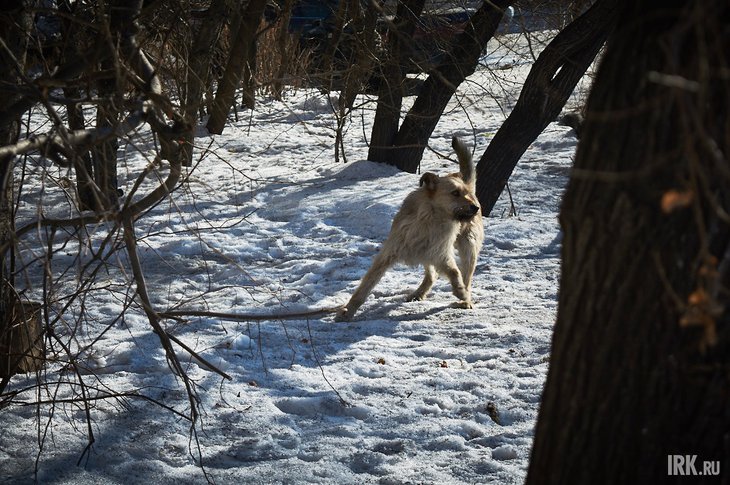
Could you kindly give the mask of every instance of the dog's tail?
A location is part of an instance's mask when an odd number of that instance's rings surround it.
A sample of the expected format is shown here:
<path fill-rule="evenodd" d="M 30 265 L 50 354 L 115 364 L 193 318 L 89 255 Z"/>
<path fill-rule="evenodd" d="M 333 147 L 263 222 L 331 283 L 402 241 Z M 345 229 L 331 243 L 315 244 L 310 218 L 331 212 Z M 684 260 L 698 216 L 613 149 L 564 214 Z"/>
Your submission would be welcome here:
<path fill-rule="evenodd" d="M 452 139 L 452 146 L 457 156 L 459 163 L 461 176 L 464 182 L 469 185 L 474 186 L 476 185 L 476 173 L 475 166 L 473 162 L 471 152 L 463 141 L 455 135 Z"/>

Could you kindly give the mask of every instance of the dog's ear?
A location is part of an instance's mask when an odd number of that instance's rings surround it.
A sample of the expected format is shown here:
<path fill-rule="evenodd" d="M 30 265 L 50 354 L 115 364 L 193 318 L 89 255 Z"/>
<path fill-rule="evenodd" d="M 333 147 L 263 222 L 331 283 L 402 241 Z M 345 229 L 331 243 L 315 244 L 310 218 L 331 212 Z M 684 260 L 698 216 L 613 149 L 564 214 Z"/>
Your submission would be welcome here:
<path fill-rule="evenodd" d="M 438 182 L 438 176 L 430 172 L 425 172 L 422 176 L 419 183 L 420 186 L 425 186 L 428 191 L 434 191 Z"/>

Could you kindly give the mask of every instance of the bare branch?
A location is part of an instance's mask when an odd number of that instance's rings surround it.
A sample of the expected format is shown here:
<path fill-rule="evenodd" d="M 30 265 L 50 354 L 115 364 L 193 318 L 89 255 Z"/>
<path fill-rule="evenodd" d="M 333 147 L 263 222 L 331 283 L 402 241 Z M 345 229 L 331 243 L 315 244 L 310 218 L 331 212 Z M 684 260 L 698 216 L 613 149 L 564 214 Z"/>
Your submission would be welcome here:
<path fill-rule="evenodd" d="M 58 150 L 64 149 L 79 150 L 84 146 L 88 146 L 100 143 L 112 137 L 121 137 L 135 129 L 147 119 L 145 103 L 140 102 L 140 109 L 134 111 L 121 123 L 113 127 L 99 129 L 95 128 L 71 131 L 64 138 L 60 135 L 42 135 L 22 140 L 15 144 L 0 147 L 0 158 L 4 158 L 37 151 Z"/>
<path fill-rule="evenodd" d="M 172 318 L 174 319 L 188 317 L 199 317 L 216 318 L 224 320 L 239 321 L 257 321 L 276 320 L 299 319 L 326 315 L 331 313 L 335 313 L 341 308 L 339 307 L 325 308 L 302 312 L 287 313 L 261 314 L 254 313 L 248 314 L 203 311 L 195 310 L 177 310 L 158 313 L 161 318 Z"/>
<path fill-rule="evenodd" d="M 166 331 L 167 337 L 172 341 L 176 343 L 180 346 L 192 356 L 205 366 L 210 370 L 220 375 L 229 381 L 233 379 L 226 373 L 219 369 L 204 358 L 198 353 L 193 350 L 183 342 L 175 336 Z"/>

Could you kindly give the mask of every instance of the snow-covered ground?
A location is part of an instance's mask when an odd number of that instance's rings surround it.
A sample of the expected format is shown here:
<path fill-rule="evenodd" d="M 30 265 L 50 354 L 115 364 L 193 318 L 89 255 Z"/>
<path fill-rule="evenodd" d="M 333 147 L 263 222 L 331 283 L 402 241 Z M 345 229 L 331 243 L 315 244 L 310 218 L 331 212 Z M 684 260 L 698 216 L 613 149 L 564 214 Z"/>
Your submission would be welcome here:
<path fill-rule="evenodd" d="M 87 412 L 80 403 L 62 401 L 77 395 L 81 387 L 59 384 L 61 363 L 49 363 L 38 387 L 36 375 L 14 377 L 6 392 L 22 390 L 0 414 L 0 483 L 28 483 L 36 472 L 41 483 L 200 483 L 207 477 L 218 483 L 454 484 L 521 483 L 525 476 L 541 392 L 545 379 L 557 301 L 560 239 L 557 213 L 576 143 L 571 129 L 552 123 L 525 154 L 509 183 L 517 215 L 505 195 L 485 223 L 487 235 L 474 279 L 475 310 L 455 309 L 448 282 L 441 278 L 427 301 L 405 302 L 405 295 L 419 284 L 422 270 L 398 266 L 384 277 L 352 323 L 335 323 L 331 314 L 307 319 L 228 321 L 207 317 L 165 322 L 169 331 L 233 378 L 229 381 L 206 369 L 178 347 L 201 400 L 203 413 L 192 440 L 189 423 L 169 410 L 131 395 L 139 393 L 184 413 L 188 402 L 183 385 L 171 375 L 158 340 L 137 303 L 128 305 L 133 288 L 124 251 L 113 253 L 84 303 L 85 317 L 76 322 L 80 301 L 68 308 L 69 316 L 54 329 L 78 360 L 81 375 L 65 374 L 62 380 L 83 379 L 89 399 L 116 392 L 117 398 L 90 400 L 89 418 L 95 441 L 88 452 Z M 253 113 L 245 113 L 219 137 L 200 136 L 197 165 L 182 188 L 138 221 L 137 231 L 148 285 L 157 309 L 199 309 L 224 312 L 274 314 L 331 307 L 345 303 L 388 233 L 390 222 L 406 194 L 418 186 L 419 176 L 365 160 L 374 104 L 352 113 L 345 136 L 347 163 L 333 162 L 334 120 L 328 97 L 312 91 L 297 91 L 280 101 L 262 99 Z M 455 170 L 450 137 L 459 133 L 479 157 L 513 103 L 529 66 L 514 52 L 490 49 L 489 63 L 505 67 L 492 72 L 482 68 L 463 85 L 433 135 L 420 170 L 442 173 Z M 59 279 L 52 311 L 60 310 L 82 263 L 88 262 L 107 234 L 105 225 L 91 228 L 91 248 L 82 248 L 57 234 L 53 269 L 76 268 Z M 61 191 L 53 184 L 67 173 L 47 165 L 42 192 L 25 189 L 25 218 L 31 217 L 40 194 L 47 214 L 66 211 Z M 120 185 L 128 191 L 149 156 L 143 134 L 126 147 Z M 55 397 L 56 405 L 23 405 Z M 29 250 L 43 251 L 29 234 Z"/>

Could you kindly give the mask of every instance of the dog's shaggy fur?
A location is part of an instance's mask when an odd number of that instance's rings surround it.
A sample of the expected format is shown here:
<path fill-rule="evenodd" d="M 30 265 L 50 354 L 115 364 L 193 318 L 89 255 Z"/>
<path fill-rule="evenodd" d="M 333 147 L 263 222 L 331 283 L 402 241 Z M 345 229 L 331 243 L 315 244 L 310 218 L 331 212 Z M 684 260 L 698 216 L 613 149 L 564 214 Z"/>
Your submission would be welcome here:
<path fill-rule="evenodd" d="M 336 318 L 340 321 L 352 318 L 388 268 L 399 262 L 412 266 L 424 265 L 425 275 L 421 284 L 410 296 L 409 300 L 424 300 L 440 273 L 450 280 L 453 293 L 459 300 L 457 307 L 472 308 L 471 285 L 478 254 L 484 240 L 484 232 L 481 211 L 475 194 L 476 174 L 471 154 L 464 143 L 455 136 L 451 143 L 459 160 L 460 172 L 440 177 L 432 173 L 425 173 L 420 180 L 421 187 L 408 195 L 393 221 L 390 233 L 358 287 L 347 304 L 339 310 Z M 457 265 L 454 249 L 458 251 L 460 261 Z"/>

